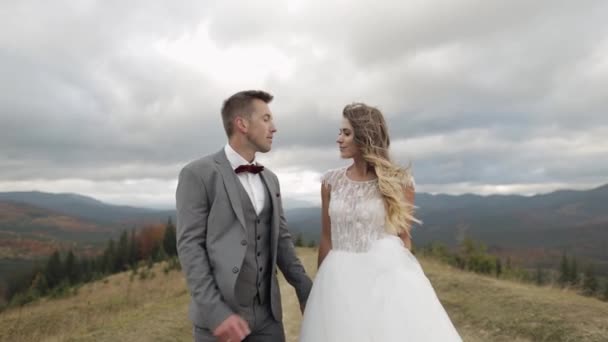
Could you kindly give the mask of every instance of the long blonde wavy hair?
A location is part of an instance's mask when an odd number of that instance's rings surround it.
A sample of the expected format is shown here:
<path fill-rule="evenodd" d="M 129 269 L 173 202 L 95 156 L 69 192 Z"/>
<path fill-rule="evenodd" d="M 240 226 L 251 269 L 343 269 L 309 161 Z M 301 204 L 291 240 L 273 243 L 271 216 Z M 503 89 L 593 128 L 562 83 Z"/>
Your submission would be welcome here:
<path fill-rule="evenodd" d="M 344 106 L 343 117 L 347 119 L 353 127 L 354 135 L 354 140 L 369 168 L 374 171 L 378 179 L 379 190 L 382 195 L 387 216 L 387 223 L 386 227 L 387 233 L 400 235 L 404 233 L 410 236 L 411 222 L 419 222 L 414 216 L 414 205 L 406 200 L 405 193 L 406 187 L 413 186 L 410 173 L 410 167 L 403 168 L 392 162 L 389 153 L 390 140 L 385 119 L 380 110 L 362 103 L 355 103 Z"/>

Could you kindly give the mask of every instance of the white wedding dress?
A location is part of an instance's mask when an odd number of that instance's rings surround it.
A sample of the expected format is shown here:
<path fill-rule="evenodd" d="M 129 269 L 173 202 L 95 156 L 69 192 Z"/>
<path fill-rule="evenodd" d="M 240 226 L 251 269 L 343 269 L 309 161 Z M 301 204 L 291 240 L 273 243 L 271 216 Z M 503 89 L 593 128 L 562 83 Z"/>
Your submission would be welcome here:
<path fill-rule="evenodd" d="M 323 178 L 323 182 L 331 187 L 329 210 L 331 225 L 332 249 L 325 258 L 315 278 L 314 284 L 308 299 L 301 328 L 300 342 L 344 342 L 461 341 L 460 337 L 438 299 L 433 288 L 417 260 L 403 245 L 402 241 L 396 236 L 385 233 L 385 212 L 377 181 L 353 181 L 346 176 L 346 168 L 328 171 Z"/>

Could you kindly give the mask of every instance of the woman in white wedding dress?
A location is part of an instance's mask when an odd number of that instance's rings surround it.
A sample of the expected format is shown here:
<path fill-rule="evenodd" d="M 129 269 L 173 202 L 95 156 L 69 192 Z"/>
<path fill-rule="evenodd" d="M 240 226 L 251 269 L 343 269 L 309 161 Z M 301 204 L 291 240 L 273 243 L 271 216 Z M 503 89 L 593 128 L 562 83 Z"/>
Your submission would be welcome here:
<path fill-rule="evenodd" d="M 344 107 L 342 123 L 337 140 L 342 158 L 353 158 L 353 164 L 348 167 L 328 171 L 322 178 L 322 233 L 319 254 L 319 268 L 307 302 L 301 329 L 300 342 L 323 342 L 462 341 L 438 299 L 433 288 L 417 260 L 411 253 L 410 229 L 413 218 L 413 182 L 409 170 L 400 168 L 391 162 L 388 154 L 389 140 L 386 124 L 382 114 L 378 109 L 359 103 Z"/>

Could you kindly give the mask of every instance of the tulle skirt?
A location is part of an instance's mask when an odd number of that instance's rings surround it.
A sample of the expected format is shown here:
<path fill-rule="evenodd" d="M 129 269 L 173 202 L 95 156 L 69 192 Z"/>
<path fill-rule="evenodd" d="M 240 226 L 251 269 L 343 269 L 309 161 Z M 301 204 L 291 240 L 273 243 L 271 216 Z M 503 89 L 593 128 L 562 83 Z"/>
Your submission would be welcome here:
<path fill-rule="evenodd" d="M 308 299 L 302 323 L 300 338 L 300 342 L 342 342 L 443 341 L 461 341 L 460 337 L 438 299 L 432 286 L 415 257 L 402 244 L 399 238 L 394 236 L 388 236 L 375 242 L 368 252 L 358 253 L 335 250 L 330 251 L 324 260 L 315 278 L 314 284 Z"/>

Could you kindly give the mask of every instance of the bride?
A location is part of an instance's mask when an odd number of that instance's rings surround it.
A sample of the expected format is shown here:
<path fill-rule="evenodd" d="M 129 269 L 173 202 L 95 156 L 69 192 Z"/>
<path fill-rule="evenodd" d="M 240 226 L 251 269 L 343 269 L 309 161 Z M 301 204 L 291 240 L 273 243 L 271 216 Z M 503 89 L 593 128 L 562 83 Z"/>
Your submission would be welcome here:
<path fill-rule="evenodd" d="M 353 165 L 329 171 L 322 177 L 322 230 L 318 261 L 319 267 L 303 318 L 300 338 L 301 342 L 444 341 L 462 341 L 441 304 L 417 260 L 410 252 L 411 245 L 410 234 L 411 222 L 416 220 L 413 216 L 414 187 L 409 170 L 400 168 L 391 162 L 388 152 L 390 142 L 385 121 L 380 110 L 360 103 L 345 106 L 337 141 L 342 158 L 353 158 Z"/>

